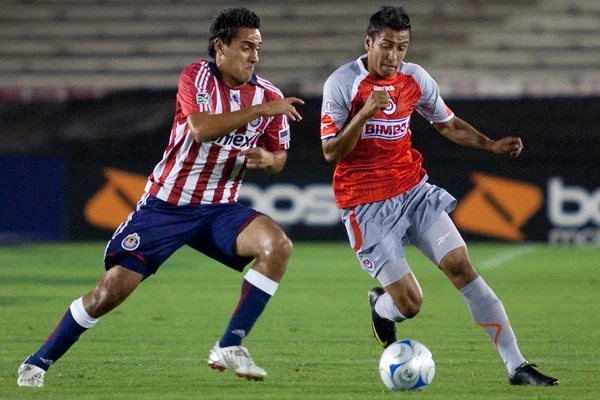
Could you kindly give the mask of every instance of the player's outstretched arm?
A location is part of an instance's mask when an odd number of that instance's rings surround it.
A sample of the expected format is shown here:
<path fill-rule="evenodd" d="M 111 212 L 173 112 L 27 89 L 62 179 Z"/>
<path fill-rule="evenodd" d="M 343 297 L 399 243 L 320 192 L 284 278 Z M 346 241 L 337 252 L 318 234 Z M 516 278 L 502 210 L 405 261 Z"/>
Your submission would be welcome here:
<path fill-rule="evenodd" d="M 278 150 L 271 152 L 261 147 L 256 147 L 242 151 L 238 154 L 241 156 L 246 156 L 246 167 L 253 169 L 265 169 L 270 174 L 278 174 L 283 168 L 287 159 L 287 150 Z"/>
<path fill-rule="evenodd" d="M 490 139 L 477 130 L 469 124 L 458 117 L 455 117 L 448 121 L 443 123 L 434 123 L 435 128 L 444 136 L 454 142 L 460 145 L 484 150 L 499 154 L 506 154 L 517 158 L 523 149 L 523 145 L 521 139 L 517 137 L 506 137 L 496 141 Z"/>
<path fill-rule="evenodd" d="M 215 114 L 208 112 L 195 113 L 188 116 L 187 120 L 194 138 L 198 142 L 211 141 L 227 135 L 233 131 L 261 116 L 270 117 L 285 114 L 291 121 L 300 121 L 302 118 L 293 105 L 296 103 L 304 104 L 304 101 L 298 98 L 290 97 L 248 107 L 236 111 L 219 114 Z"/>
<path fill-rule="evenodd" d="M 389 96 L 386 91 L 373 91 L 369 96 L 364 106 L 336 136 L 322 140 L 322 149 L 325 157 L 328 162 L 334 165 L 338 163 L 345 157 L 350 154 L 356 145 L 359 136 L 367 121 L 375 115 L 378 111 L 383 110 L 388 106 Z"/>

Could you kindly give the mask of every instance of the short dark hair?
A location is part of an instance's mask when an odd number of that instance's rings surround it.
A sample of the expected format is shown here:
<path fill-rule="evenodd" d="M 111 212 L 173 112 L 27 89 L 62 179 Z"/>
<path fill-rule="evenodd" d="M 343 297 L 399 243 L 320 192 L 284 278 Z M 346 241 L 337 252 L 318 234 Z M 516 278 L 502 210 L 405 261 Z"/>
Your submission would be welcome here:
<path fill-rule="evenodd" d="M 214 16 L 212 24 L 210 28 L 210 35 L 208 48 L 209 56 L 213 59 L 216 55 L 214 44 L 215 39 L 221 39 L 225 44 L 229 45 L 236 34 L 238 28 L 247 28 L 260 29 L 260 18 L 253 12 L 244 7 L 240 7 L 238 8 L 228 8 L 221 11 L 216 15 Z"/>
<path fill-rule="evenodd" d="M 411 36 L 412 34 L 410 19 L 403 7 L 398 7 L 383 5 L 376 13 L 371 16 L 369 25 L 367 29 L 367 35 L 373 39 L 384 30 L 385 27 L 389 27 L 395 31 L 402 31 L 407 30 Z"/>

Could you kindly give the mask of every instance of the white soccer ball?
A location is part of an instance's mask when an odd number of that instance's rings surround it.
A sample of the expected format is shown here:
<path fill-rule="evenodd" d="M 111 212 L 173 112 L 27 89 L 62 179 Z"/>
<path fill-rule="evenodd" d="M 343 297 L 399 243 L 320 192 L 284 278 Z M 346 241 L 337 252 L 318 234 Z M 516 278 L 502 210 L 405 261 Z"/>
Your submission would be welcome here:
<path fill-rule="evenodd" d="M 380 375 L 385 385 L 393 391 L 417 390 L 421 390 L 427 387 L 433 380 L 435 373 L 435 363 L 431 352 L 422 343 L 412 340 L 406 339 L 393 343 L 386 348 L 381 357 L 379 365 L 379 369 Z"/>

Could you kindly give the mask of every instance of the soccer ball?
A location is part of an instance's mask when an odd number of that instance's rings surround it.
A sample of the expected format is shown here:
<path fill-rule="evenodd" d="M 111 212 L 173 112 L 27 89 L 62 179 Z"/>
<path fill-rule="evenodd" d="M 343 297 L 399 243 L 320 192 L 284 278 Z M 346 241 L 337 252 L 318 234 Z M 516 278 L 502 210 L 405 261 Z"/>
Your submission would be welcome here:
<path fill-rule="evenodd" d="M 431 352 L 422 344 L 416 341 L 407 339 L 399 341 L 393 343 L 386 348 L 381 357 L 379 365 L 379 369 L 380 375 L 385 385 L 393 391 L 417 390 L 421 390 L 427 387 L 433 380 L 435 373 L 435 363 Z"/>

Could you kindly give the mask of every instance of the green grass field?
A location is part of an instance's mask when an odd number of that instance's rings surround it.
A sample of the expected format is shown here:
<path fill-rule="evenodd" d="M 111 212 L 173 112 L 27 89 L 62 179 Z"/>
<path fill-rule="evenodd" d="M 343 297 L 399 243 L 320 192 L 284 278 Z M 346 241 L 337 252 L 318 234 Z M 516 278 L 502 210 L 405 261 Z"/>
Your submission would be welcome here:
<path fill-rule="evenodd" d="M 425 300 L 420 316 L 398 326 L 399 338 L 411 338 L 425 343 L 434 354 L 437 370 L 432 386 L 420 393 L 390 393 L 379 380 L 378 363 L 381 351 L 371 334 L 367 291 L 377 283 L 362 271 L 348 244 L 297 244 L 285 279 L 245 343 L 258 364 L 270 374 L 264 382 L 245 381 L 228 372 L 219 373 L 206 367 L 206 355 L 224 330 L 239 297 L 242 276 L 186 248 L 176 254 L 123 305 L 100 320 L 47 374 L 45 388 L 17 388 L 15 371 L 26 356 L 35 351 L 54 327 L 72 300 L 91 290 L 102 273 L 103 243 L 0 247 L 0 399 L 378 399 L 382 398 L 441 399 L 599 399 L 600 347 L 600 250 L 596 248 L 575 249 L 551 248 L 541 245 L 470 245 L 471 258 L 505 305 L 525 358 L 540 365 L 540 370 L 561 379 L 559 388 L 509 387 L 504 365 L 483 330 L 474 324 L 461 296 L 438 270 L 412 248 L 407 251 L 409 261 L 423 289 Z"/>

